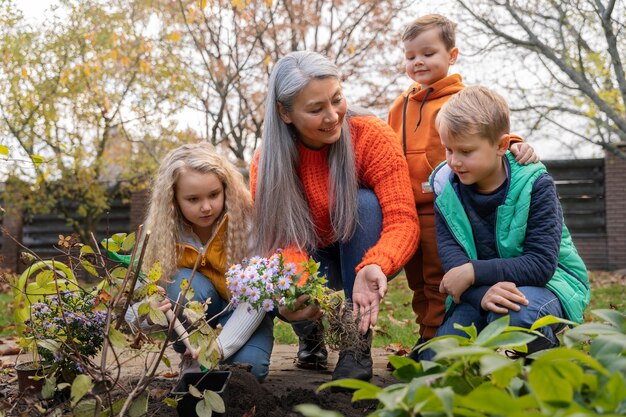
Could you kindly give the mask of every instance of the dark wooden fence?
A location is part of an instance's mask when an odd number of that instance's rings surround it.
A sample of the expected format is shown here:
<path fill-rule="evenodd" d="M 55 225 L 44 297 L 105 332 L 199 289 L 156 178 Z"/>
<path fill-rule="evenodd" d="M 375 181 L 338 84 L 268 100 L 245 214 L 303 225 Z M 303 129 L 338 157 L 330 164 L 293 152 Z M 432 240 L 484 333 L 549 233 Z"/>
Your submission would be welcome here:
<path fill-rule="evenodd" d="M 609 270 L 626 268 L 626 161 L 608 154 L 605 159 L 559 160 L 543 161 L 556 183 L 566 223 L 572 235 L 577 248 L 589 269 L 600 269 Z M 57 244 L 59 235 L 69 235 L 73 231 L 56 215 L 38 215 L 22 224 L 14 219 L 5 220 L 5 225 L 9 223 L 21 238 L 23 244 L 44 258 L 58 253 L 53 247 Z M 142 220 L 146 202 L 146 193 L 142 192 L 132 196 L 130 205 L 124 204 L 119 200 L 115 201 L 98 226 L 97 235 L 98 240 L 117 232 L 132 232 Z M 17 270 L 15 249 L 13 244 L 9 245 L 6 237 L 0 237 L 0 252 L 5 258 L 4 267 Z"/>
<path fill-rule="evenodd" d="M 571 233 L 578 236 L 591 235 L 606 235 L 606 208 L 604 180 L 604 159 L 581 159 L 579 160 L 550 160 L 544 162 L 549 172 L 555 181 L 560 201 L 563 209 L 565 221 Z"/>

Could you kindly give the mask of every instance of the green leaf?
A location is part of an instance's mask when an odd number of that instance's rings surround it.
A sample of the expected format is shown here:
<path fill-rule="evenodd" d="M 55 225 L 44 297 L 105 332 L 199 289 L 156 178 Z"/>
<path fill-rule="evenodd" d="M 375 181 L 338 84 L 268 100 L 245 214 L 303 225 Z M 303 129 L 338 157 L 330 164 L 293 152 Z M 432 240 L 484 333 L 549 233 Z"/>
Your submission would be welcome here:
<path fill-rule="evenodd" d="M 93 254 L 95 253 L 93 249 L 88 245 L 83 245 L 82 247 L 81 245 L 80 253 L 81 255 L 86 254 Z"/>
<path fill-rule="evenodd" d="M 111 413 L 111 409 L 112 408 L 112 413 L 114 415 L 118 415 L 121 410 L 126 402 L 127 398 L 122 398 L 112 403 L 112 407 L 108 407 L 103 410 L 101 415 L 104 417 L 109 416 Z M 92 415 L 93 417 L 93 412 Z"/>
<path fill-rule="evenodd" d="M 451 387 L 446 387 L 442 388 L 437 388 L 433 389 L 434 393 L 440 401 L 447 416 L 453 417 L 454 399 L 455 394 Z"/>
<path fill-rule="evenodd" d="M 144 303 L 142 303 L 139 305 L 137 310 L 140 317 L 144 317 L 148 315 L 149 314 L 151 309 L 150 304 L 151 303 L 146 302 Z"/>
<path fill-rule="evenodd" d="M 113 235 L 112 235 L 110 239 L 117 244 L 119 245 L 117 246 L 122 246 L 123 243 L 126 238 L 127 234 L 125 233 L 117 233 Z"/>
<path fill-rule="evenodd" d="M 162 271 L 160 262 L 155 262 L 152 266 L 148 274 L 148 281 L 151 283 L 155 283 L 159 281 L 160 280 Z"/>
<path fill-rule="evenodd" d="M 132 402 L 128 410 L 129 417 L 142 417 L 146 415 L 148 408 L 149 392 L 145 391 Z"/>
<path fill-rule="evenodd" d="M 37 274 L 35 281 L 37 285 L 39 288 L 43 288 L 54 281 L 55 273 L 51 270 L 45 270 Z"/>
<path fill-rule="evenodd" d="M 115 267 L 110 273 L 111 277 L 117 279 L 124 279 L 126 275 L 127 271 L 127 268 L 123 267 Z"/>
<path fill-rule="evenodd" d="M 209 403 L 206 399 L 203 398 L 203 399 L 198 402 L 195 407 L 196 415 L 199 417 L 210 417 L 213 415 L 213 411 Z"/>
<path fill-rule="evenodd" d="M 169 368 L 171 368 L 171 362 L 167 356 L 163 356 L 162 359 L 161 359 L 164 364 Z"/>
<path fill-rule="evenodd" d="M 109 329 L 109 333 L 108 334 L 109 340 L 112 346 L 121 348 L 123 347 L 127 347 L 129 344 L 127 340 L 125 335 L 120 331 L 111 326 Z"/>
<path fill-rule="evenodd" d="M 126 237 L 123 241 L 121 247 L 123 251 L 128 252 L 134 247 L 136 240 L 136 236 L 135 232 L 133 232 L 126 236 Z"/>
<path fill-rule="evenodd" d="M 161 326 L 166 327 L 168 326 L 168 321 L 166 316 L 164 312 L 156 308 L 150 308 L 149 315 L 149 319 L 155 324 L 157 324 Z"/>
<path fill-rule="evenodd" d="M 115 253 L 119 252 L 120 250 L 120 246 L 115 242 L 112 239 L 108 238 L 110 239 L 105 239 L 101 241 L 101 245 L 108 251 Z"/>
<path fill-rule="evenodd" d="M 218 413 L 224 413 L 226 410 L 224 401 L 220 395 L 213 391 L 209 390 L 204 390 L 204 400 L 208 402 L 212 410 Z"/>
<path fill-rule="evenodd" d="M 8 155 L 9 153 L 9 148 L 5 147 L 7 146 L 0 145 L 0 155 Z"/>
<path fill-rule="evenodd" d="M 43 399 L 51 399 L 54 395 L 54 393 L 56 389 L 56 378 L 52 376 L 45 378 L 44 384 L 42 388 L 41 395 Z"/>
<path fill-rule="evenodd" d="M 337 411 L 327 410 L 323 409 L 316 405 L 312 404 L 299 404 L 294 407 L 294 410 L 300 413 L 306 417 L 343 417 L 343 415 Z"/>
<path fill-rule="evenodd" d="M 350 389 L 369 389 L 370 387 L 379 388 L 374 385 L 367 382 L 355 379 L 342 379 L 340 380 L 332 381 L 321 385 L 318 389 L 318 392 L 327 388 L 334 387 L 338 387 Z"/>
<path fill-rule="evenodd" d="M 457 323 L 454 323 L 453 325 L 455 329 L 463 331 L 469 335 L 470 336 L 470 340 L 476 340 L 477 334 L 477 330 L 473 323 L 469 326 L 462 326 Z"/>
<path fill-rule="evenodd" d="M 96 413 L 96 399 L 85 399 L 87 400 L 80 401 L 73 409 L 72 415 L 75 417 L 93 417 Z"/>
<path fill-rule="evenodd" d="M 543 401 L 561 407 L 565 407 L 572 402 L 574 390 L 571 383 L 565 379 L 552 363 L 539 363 L 535 362 L 532 367 L 529 373 L 528 378 L 529 383 L 532 388 L 534 393 Z M 567 362 L 561 361 L 560 366 Z"/>
<path fill-rule="evenodd" d="M 203 398 L 203 394 L 193 385 L 189 384 L 188 389 L 189 394 L 197 398 Z"/>
<path fill-rule="evenodd" d="M 483 347 L 500 348 L 517 347 L 526 345 L 537 338 L 538 336 L 530 334 L 518 332 L 508 332 L 497 335 L 486 341 L 482 345 Z"/>
<path fill-rule="evenodd" d="M 44 158 L 42 156 L 36 155 L 32 154 L 34 155 L 30 155 L 30 157 L 32 161 L 35 165 L 38 165 L 44 162 Z"/>
<path fill-rule="evenodd" d="M 457 396 L 457 405 L 466 407 L 473 410 L 480 411 L 485 413 L 506 416 L 511 415 L 519 409 L 514 400 L 504 391 L 494 386 L 491 383 L 487 382 L 481 385 L 464 397 L 462 396 Z"/>
<path fill-rule="evenodd" d="M 535 321 L 529 330 L 536 330 L 542 327 L 546 326 L 560 323 L 570 325 L 576 325 L 576 323 L 562 318 L 551 316 L 553 315 L 549 315 L 541 318 Z"/>
<path fill-rule="evenodd" d="M 81 258 L 80 262 L 83 267 L 87 272 L 93 276 L 98 277 L 98 273 L 92 263 L 86 260 L 82 259 Z"/>
<path fill-rule="evenodd" d="M 618 329 L 625 331 L 624 325 L 626 318 L 624 314 L 616 310 L 606 309 L 601 309 L 599 310 L 593 310 L 591 313 L 601 319 L 606 321 L 610 323 Z"/>
<path fill-rule="evenodd" d="M 602 390 L 600 391 L 598 396 L 592 404 L 594 407 L 607 411 L 616 411 L 619 406 L 626 397 L 626 389 L 624 377 L 617 373 L 615 373 L 604 386 Z"/>
<path fill-rule="evenodd" d="M 163 403 L 171 407 L 177 407 L 178 403 L 178 400 L 175 399 L 170 397 L 167 397 L 163 399 Z"/>
<path fill-rule="evenodd" d="M 475 345 L 481 346 L 486 343 L 491 339 L 496 336 L 501 334 L 506 328 L 509 324 L 510 317 L 506 315 L 493 321 L 483 329 L 478 336 L 475 341 Z"/>
<path fill-rule="evenodd" d="M 83 374 L 78 374 L 72 384 L 71 391 L 71 403 L 74 407 L 80 399 L 86 394 L 91 391 L 94 385 L 90 376 Z"/>

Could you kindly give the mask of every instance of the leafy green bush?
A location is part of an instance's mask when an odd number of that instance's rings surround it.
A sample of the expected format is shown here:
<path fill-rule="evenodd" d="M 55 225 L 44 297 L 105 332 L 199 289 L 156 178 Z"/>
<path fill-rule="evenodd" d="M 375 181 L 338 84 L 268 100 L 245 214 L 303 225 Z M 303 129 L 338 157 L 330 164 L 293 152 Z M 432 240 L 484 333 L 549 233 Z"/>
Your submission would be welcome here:
<path fill-rule="evenodd" d="M 508 315 L 493 322 L 478 335 L 474 326 L 462 328 L 470 337 L 446 336 L 437 338 L 424 345 L 438 352 L 433 361 L 416 362 L 404 357 L 392 356 L 389 361 L 397 368 L 393 375 L 401 382 L 384 388 L 359 380 L 342 380 L 324 384 L 319 388 L 340 387 L 354 389 L 353 400 L 374 399 L 379 401 L 379 408 L 369 416 L 384 417 L 445 416 L 521 416 L 580 416 L 603 415 L 609 416 L 626 415 L 626 319 L 623 313 L 613 310 L 596 310 L 591 313 L 602 321 L 583 324 L 564 332 L 562 347 L 537 352 L 527 357 L 511 360 L 500 351 L 507 348 L 518 350 L 538 336 L 535 330 L 543 326 L 563 321 L 550 316 L 542 318 L 528 330 L 508 326 Z M 307 417 L 323 416 L 327 412 L 312 405 L 298 409 Z"/>

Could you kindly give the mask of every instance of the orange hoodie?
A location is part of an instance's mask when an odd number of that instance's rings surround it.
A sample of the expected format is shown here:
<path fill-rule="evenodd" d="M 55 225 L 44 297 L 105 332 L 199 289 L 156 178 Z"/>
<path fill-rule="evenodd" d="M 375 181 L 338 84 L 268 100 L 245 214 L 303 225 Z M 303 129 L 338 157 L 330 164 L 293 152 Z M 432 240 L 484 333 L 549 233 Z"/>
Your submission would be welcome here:
<path fill-rule="evenodd" d="M 413 193 L 418 213 L 434 213 L 433 203 L 434 196 L 428 185 L 428 179 L 434 168 L 445 159 L 445 151 L 441 144 L 435 123 L 436 116 L 443 105 L 452 95 L 462 90 L 464 86 L 460 75 L 455 74 L 444 78 L 424 89 L 417 83 L 412 84 L 403 94 L 396 99 L 389 112 L 388 123 L 396 133 L 398 139 L 403 145 L 404 152 L 408 163 Z"/>

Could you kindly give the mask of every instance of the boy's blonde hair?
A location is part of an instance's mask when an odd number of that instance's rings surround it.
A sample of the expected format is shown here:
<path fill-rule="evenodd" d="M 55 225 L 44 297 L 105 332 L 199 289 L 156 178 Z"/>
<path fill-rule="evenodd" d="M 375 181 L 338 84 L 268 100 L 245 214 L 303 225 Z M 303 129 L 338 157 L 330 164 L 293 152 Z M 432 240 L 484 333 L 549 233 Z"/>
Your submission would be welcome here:
<path fill-rule="evenodd" d="M 162 162 L 153 184 L 150 203 L 143 230 L 152 232 L 146 248 L 143 264 L 147 270 L 158 260 L 161 264 L 163 281 L 168 283 L 177 270 L 178 254 L 176 250 L 176 243 L 182 240 L 181 226 L 186 222 L 176 200 L 176 182 L 185 172 L 194 171 L 204 174 L 214 173 L 224 185 L 224 211 L 228 213 L 228 224 L 226 234 L 227 261 L 229 264 L 239 262 L 248 255 L 248 228 L 252 214 L 252 200 L 242 175 L 230 162 L 216 152 L 215 148 L 208 141 L 192 144 L 187 144 L 169 152 Z"/>
<path fill-rule="evenodd" d="M 418 18 L 406 26 L 402 36 L 402 41 L 404 42 L 412 40 L 425 31 L 434 28 L 439 28 L 441 38 L 448 51 L 455 47 L 456 30 L 457 24 L 442 15 L 436 14 L 429 14 Z"/>
<path fill-rule="evenodd" d="M 452 139 L 458 139 L 470 135 L 477 135 L 493 144 L 497 143 L 501 136 L 510 132 L 509 108 L 502 96 L 484 86 L 474 86 L 466 88 L 455 94 L 443 105 L 436 118 L 436 124 L 441 135 L 441 129 L 445 129 L 448 136 Z"/>

